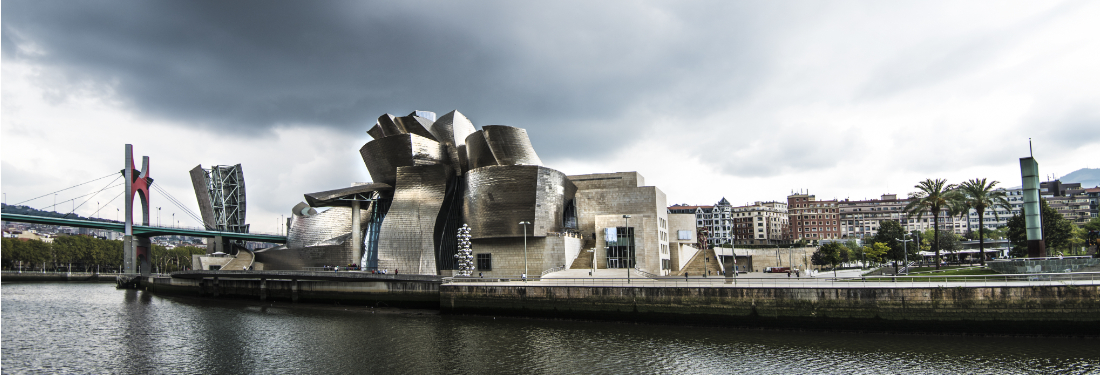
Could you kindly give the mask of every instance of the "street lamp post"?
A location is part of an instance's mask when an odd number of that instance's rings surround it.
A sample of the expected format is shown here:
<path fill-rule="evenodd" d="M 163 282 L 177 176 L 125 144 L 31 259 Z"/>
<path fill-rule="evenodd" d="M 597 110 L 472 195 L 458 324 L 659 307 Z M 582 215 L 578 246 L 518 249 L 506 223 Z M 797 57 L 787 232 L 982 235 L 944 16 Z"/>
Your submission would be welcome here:
<path fill-rule="evenodd" d="M 634 266 L 634 255 L 633 236 L 629 236 L 627 244 L 628 253 L 630 257 L 628 261 L 631 263 L 626 269 L 627 274 L 628 284 L 631 283 L 631 275 L 630 268 Z M 624 231 L 628 234 L 630 233 L 629 228 L 629 218 L 631 218 L 631 215 L 623 215 L 625 222 L 625 227 Z"/>
<path fill-rule="evenodd" d="M 903 243 L 903 247 L 905 266 L 906 274 L 908 274 L 909 270 L 908 271 L 907 250 L 907 243 L 914 241 L 911 239 L 904 240 L 902 239 L 896 239 Z M 907 234 L 906 234 L 902 237 L 906 237 L 909 236 L 908 232 Z"/>
<path fill-rule="evenodd" d="M 161 224 L 160 219 L 161 208 L 163 207 L 157 207 L 158 212 L 157 219 L 157 224 L 158 228 Z"/>
<path fill-rule="evenodd" d="M 527 281 L 528 267 L 527 243 L 527 234 L 526 227 L 532 223 L 526 221 L 522 221 L 518 223 L 523 226 L 524 236 L 524 268 L 523 281 L 525 282 Z"/>
<path fill-rule="evenodd" d="M 916 242 L 918 253 L 919 255 L 921 243 L 920 238 L 920 231 L 916 231 L 912 233 L 914 234 L 916 238 Z M 924 261 L 924 257 L 922 256 L 921 255 L 922 262 L 920 263 L 927 265 Z"/>

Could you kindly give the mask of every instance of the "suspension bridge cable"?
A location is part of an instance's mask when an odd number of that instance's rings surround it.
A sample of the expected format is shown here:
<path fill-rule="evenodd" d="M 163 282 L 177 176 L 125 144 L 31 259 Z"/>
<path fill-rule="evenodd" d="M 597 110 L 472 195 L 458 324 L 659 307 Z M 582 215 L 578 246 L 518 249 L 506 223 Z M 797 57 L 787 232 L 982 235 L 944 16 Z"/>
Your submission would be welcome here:
<path fill-rule="evenodd" d="M 164 189 L 154 185 L 158 192 L 165 195 L 168 200 L 181 209 L 190 216 L 195 219 L 200 223 L 202 223 L 201 218 L 197 215 Z"/>
<path fill-rule="evenodd" d="M 205 226 L 205 224 L 200 217 L 180 202 L 173 196 L 164 189 L 160 187 L 153 183 L 153 188 L 159 193 L 164 195 L 169 201 L 171 203 L 178 207 L 193 219 L 197 221 L 201 225 Z"/>
<path fill-rule="evenodd" d="M 113 198 L 106 204 L 97 209 L 98 210 L 91 215 L 94 216 L 99 213 L 99 212 L 102 208 L 106 208 L 109 205 L 120 196 L 122 196 L 125 192 L 121 192 Z"/>
<path fill-rule="evenodd" d="M 75 213 L 75 210 L 80 208 L 101 192 L 111 187 L 110 184 L 114 183 L 118 178 L 122 178 L 121 174 L 113 180 L 98 191 L 88 198 L 78 206 L 72 209 L 72 211 L 68 213 L 63 217 L 67 218 L 71 214 Z M 114 185 L 117 186 L 124 184 Z M 77 198 L 73 198 L 74 201 Z"/>
<path fill-rule="evenodd" d="M 100 191 L 89 193 L 56 203 L 55 205 L 44 206 L 41 210 L 49 209 L 55 206 L 59 206 L 70 201 L 74 201 L 78 199 L 89 195 L 93 195 L 99 193 Z M 123 182 L 115 185 L 106 187 L 108 189 L 124 185 Z M 77 205 L 76 208 L 80 208 Z"/>
<path fill-rule="evenodd" d="M 116 174 L 118 172 L 114 172 L 107 175 L 96 179 L 79 184 L 63 189 L 30 199 L 14 204 L 16 205 L 20 205 L 27 202 L 35 200 L 40 198 L 49 196 L 56 193 L 74 188 L 80 186 L 93 182 L 109 177 Z"/>

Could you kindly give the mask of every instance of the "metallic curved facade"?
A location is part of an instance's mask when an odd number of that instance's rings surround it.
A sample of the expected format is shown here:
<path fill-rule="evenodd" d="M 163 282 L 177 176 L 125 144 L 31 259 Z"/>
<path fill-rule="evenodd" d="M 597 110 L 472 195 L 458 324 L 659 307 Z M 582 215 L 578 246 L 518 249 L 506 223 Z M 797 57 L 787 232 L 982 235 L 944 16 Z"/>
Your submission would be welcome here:
<path fill-rule="evenodd" d="M 415 115 L 414 113 L 407 116 L 395 118 L 396 123 L 408 133 L 419 135 L 437 142 L 439 139 L 428 130 L 432 125 L 432 121 Z"/>
<path fill-rule="evenodd" d="M 386 137 L 398 135 L 407 133 L 395 120 L 394 116 L 387 113 L 379 117 L 377 121 L 378 124 L 381 128 Z"/>
<path fill-rule="evenodd" d="M 266 269 L 300 269 L 304 267 L 314 267 L 338 265 L 358 264 L 360 259 L 354 259 L 354 250 L 351 242 L 352 216 L 351 209 L 347 207 L 334 207 L 312 216 L 293 215 L 286 245 L 255 252 L 255 260 L 264 264 Z M 364 224 L 366 215 L 359 215 Z"/>
<path fill-rule="evenodd" d="M 401 134 L 371 141 L 367 143 L 360 149 L 360 153 L 369 172 L 374 182 L 388 184 L 392 186 L 396 183 L 397 167 L 443 164 L 448 160 L 444 146 L 439 143 L 415 134 Z"/>
<path fill-rule="evenodd" d="M 453 177 L 453 173 L 447 165 L 401 167 L 397 169 L 397 178 L 393 199 L 380 231 L 378 257 L 378 268 L 401 271 L 418 274 L 437 274 L 435 227 L 445 196 L 448 181 Z"/>
<path fill-rule="evenodd" d="M 483 133 L 486 141 L 498 165 L 542 165 L 541 161 L 530 142 L 526 129 L 502 125 L 489 125 L 483 127 Z"/>
<path fill-rule="evenodd" d="M 367 132 L 374 138 L 359 150 L 374 183 L 305 194 L 306 203 L 294 207 L 287 245 L 255 252 L 256 258 L 267 269 L 288 269 L 352 263 L 411 274 L 440 274 L 455 267 L 454 257 L 457 247 L 456 233 L 461 224 L 469 224 L 472 238 L 511 248 L 509 244 L 522 242 L 526 230 L 518 222 L 530 221 L 525 234 L 534 244 L 550 235 L 560 237 L 565 230 L 577 228 L 575 201 L 578 189 L 562 172 L 542 166 L 525 129 L 501 125 L 486 126 L 480 131 L 460 112 L 452 111 L 436 119 L 433 112 L 417 112 L 401 118 L 385 114 Z M 318 214 L 312 207 L 336 206 Z M 514 261 L 507 255 L 501 254 L 501 265 Z M 353 207 L 363 202 L 371 202 L 353 212 Z M 363 256 L 357 258 L 356 248 L 363 248 Z M 553 260 L 555 268 L 566 261 Z"/>
<path fill-rule="evenodd" d="M 468 163 L 468 171 L 482 167 L 498 165 L 486 140 L 483 131 L 479 130 L 469 135 L 465 140 Z"/>
<path fill-rule="evenodd" d="M 513 237 L 524 237 L 524 228 L 517 223 L 527 221 L 533 224 L 526 229 L 528 237 L 544 237 L 549 232 L 559 232 L 563 230 L 564 212 L 567 203 L 573 199 L 576 192 L 575 187 L 565 174 L 556 170 L 539 166 L 489 166 L 468 171 L 466 182 L 464 214 L 466 221 L 471 227 L 471 236 L 475 239 Z"/>
<path fill-rule="evenodd" d="M 385 137 L 385 133 L 384 132 L 378 124 L 377 123 L 369 129 L 368 128 L 367 132 L 373 139 L 380 139 Z"/>
<path fill-rule="evenodd" d="M 429 131 L 436 136 L 434 138 L 444 145 L 450 158 L 451 167 L 456 170 L 456 174 L 461 175 L 470 168 L 466 153 L 466 138 L 476 131 L 472 123 L 461 113 L 456 110 L 443 115 L 436 121 L 432 125 Z"/>

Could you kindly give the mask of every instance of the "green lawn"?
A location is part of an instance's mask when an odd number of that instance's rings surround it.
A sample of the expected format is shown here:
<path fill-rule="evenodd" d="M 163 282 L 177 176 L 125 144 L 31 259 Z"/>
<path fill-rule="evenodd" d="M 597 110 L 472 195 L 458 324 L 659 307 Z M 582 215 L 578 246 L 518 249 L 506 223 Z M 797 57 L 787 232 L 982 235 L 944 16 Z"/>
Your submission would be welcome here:
<path fill-rule="evenodd" d="M 998 273 L 988 269 L 974 269 L 950 270 L 934 273 L 909 276 L 900 276 L 896 277 L 884 276 L 869 277 L 865 280 L 872 281 L 886 281 L 909 282 L 925 282 L 964 281 L 968 278 L 960 277 L 950 277 L 953 276 L 968 276 L 991 275 L 998 275 Z"/>
<path fill-rule="evenodd" d="M 937 269 L 934 267 L 911 267 L 911 273 L 922 272 L 934 271 Z M 973 266 L 941 266 L 940 270 L 944 270 L 973 267 Z"/>

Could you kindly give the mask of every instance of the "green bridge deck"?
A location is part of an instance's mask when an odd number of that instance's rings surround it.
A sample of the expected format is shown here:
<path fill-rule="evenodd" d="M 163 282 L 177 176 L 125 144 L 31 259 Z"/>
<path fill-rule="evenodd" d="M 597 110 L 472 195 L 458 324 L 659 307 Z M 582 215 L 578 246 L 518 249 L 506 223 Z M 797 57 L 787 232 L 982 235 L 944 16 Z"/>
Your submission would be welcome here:
<path fill-rule="evenodd" d="M 263 234 L 239 233 L 187 228 L 179 228 L 133 225 L 133 235 L 146 237 L 174 235 L 197 237 L 211 237 L 220 236 L 229 239 L 273 243 L 286 243 L 286 236 Z M 60 218 L 15 214 L 0 214 L 0 220 L 5 221 L 61 226 L 100 229 L 121 232 L 125 230 L 123 223 Z"/>

